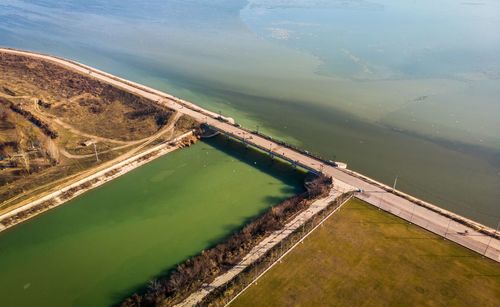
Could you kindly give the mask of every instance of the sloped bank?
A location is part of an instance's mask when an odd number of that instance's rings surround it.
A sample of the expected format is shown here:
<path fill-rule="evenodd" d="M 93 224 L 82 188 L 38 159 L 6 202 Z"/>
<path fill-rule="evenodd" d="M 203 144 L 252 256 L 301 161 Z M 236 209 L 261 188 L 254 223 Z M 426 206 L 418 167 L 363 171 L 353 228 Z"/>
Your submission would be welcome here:
<path fill-rule="evenodd" d="M 193 134 L 192 130 L 166 143 L 163 143 L 105 169 L 47 195 L 19 208 L 13 210 L 0 216 L 0 231 L 7 229 L 27 220 L 46 211 L 61 205 L 78 196 L 90 190 L 100 186 L 133 170 L 153 160 L 171 152 L 179 148 L 193 144 L 196 139 Z"/>

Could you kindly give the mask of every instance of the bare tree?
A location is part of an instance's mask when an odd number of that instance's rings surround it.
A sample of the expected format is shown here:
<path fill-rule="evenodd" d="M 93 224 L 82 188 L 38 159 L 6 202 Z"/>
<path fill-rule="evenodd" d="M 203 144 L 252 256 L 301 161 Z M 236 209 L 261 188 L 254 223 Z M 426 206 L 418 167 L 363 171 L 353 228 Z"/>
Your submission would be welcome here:
<path fill-rule="evenodd" d="M 53 162 L 55 164 L 57 164 L 59 162 L 60 158 L 60 153 L 58 148 L 54 141 L 49 137 L 46 137 L 44 141 L 44 144 L 45 150 L 47 154 Z"/>
<path fill-rule="evenodd" d="M 158 294 L 163 290 L 162 284 L 156 279 L 152 279 L 154 280 L 150 280 L 148 286 L 148 290 L 153 293 L 157 295 Z"/>

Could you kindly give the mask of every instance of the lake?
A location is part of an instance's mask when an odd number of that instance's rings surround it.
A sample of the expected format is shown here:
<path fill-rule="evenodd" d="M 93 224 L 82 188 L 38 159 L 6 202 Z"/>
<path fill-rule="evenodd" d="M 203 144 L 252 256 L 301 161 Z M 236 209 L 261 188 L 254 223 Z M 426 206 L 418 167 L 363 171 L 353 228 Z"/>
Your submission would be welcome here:
<path fill-rule="evenodd" d="M 459 2 L 450 0 L 430 1 L 361 0 L 353 1 L 327 0 L 155 0 L 65 1 L 3 0 L 0 4 L 0 45 L 40 51 L 71 58 L 138 82 L 166 91 L 232 117 L 242 124 L 294 143 L 327 158 L 344 161 L 353 169 L 392 185 L 398 175 L 398 188 L 445 208 L 494 227 L 500 219 L 498 200 L 500 194 L 500 2 L 491 0 Z"/>

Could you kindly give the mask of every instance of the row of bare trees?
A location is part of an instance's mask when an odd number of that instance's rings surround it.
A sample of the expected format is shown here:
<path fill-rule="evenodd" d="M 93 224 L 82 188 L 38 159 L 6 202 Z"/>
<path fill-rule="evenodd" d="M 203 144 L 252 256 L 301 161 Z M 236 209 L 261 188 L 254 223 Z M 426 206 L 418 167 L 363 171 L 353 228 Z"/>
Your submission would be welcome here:
<path fill-rule="evenodd" d="M 37 117 L 33 114 L 27 110 L 23 109 L 22 107 L 15 104 L 9 101 L 7 101 L 8 106 L 9 105 L 11 110 L 21 115 L 43 131 L 43 133 L 53 139 L 54 139 L 58 137 L 58 133 L 54 130 L 52 130 L 50 126 L 41 119 Z M 0 97 L 0 99 L 4 99 L 2 98 Z"/>
<path fill-rule="evenodd" d="M 217 276 L 235 265 L 257 244 L 265 237 L 274 231 L 283 228 L 287 221 L 296 214 L 308 207 L 314 199 L 325 196 L 328 192 L 332 182 L 330 177 L 321 176 L 306 180 L 306 192 L 294 196 L 271 208 L 264 214 L 250 223 L 226 240 L 179 265 L 169 276 L 151 282 L 145 292 L 141 294 L 136 293 L 122 303 L 122 307 L 169 305 L 183 298 L 200 287 L 204 283 L 208 283 Z"/>
<path fill-rule="evenodd" d="M 55 205 L 57 203 L 53 200 L 48 200 L 46 201 L 41 203 L 26 210 L 20 212 L 10 217 L 4 219 L 0 221 L 0 223 L 4 226 L 9 226 L 16 223 L 21 220 L 23 220 L 31 216 L 32 215 L 45 210 Z"/>

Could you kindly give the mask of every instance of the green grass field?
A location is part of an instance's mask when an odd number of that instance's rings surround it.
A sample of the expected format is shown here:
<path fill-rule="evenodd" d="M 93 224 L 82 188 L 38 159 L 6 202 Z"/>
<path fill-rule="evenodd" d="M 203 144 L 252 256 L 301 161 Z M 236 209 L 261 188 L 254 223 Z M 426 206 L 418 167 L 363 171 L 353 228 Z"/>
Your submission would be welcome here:
<path fill-rule="evenodd" d="M 317 306 L 326 305 L 345 306 L 374 305 L 395 306 L 420 305 L 437 306 L 500 306 L 500 264 L 490 260 L 391 215 L 377 209 L 355 198 L 343 207 L 278 264 L 261 278 L 234 302 L 232 306 Z"/>

